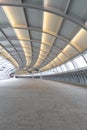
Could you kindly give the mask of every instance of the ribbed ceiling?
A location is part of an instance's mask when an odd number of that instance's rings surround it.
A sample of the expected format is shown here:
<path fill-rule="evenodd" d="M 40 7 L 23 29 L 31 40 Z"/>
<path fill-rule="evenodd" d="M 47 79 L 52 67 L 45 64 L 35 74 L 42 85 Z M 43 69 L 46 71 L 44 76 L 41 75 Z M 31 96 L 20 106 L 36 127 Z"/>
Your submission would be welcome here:
<path fill-rule="evenodd" d="M 87 9 L 86 4 L 87 6 L 87 1 L 85 0 L 32 0 L 0 0 L 0 18 L 1 16 L 0 25 L 0 46 L 4 51 L 0 52 L 0 55 L 2 55 L 11 61 L 16 67 L 18 72 L 21 73 L 27 73 L 32 72 L 36 70 L 45 71 L 53 68 L 62 64 L 71 59 L 77 55 L 80 54 L 87 49 L 87 29 L 86 25 L 87 17 Z"/>

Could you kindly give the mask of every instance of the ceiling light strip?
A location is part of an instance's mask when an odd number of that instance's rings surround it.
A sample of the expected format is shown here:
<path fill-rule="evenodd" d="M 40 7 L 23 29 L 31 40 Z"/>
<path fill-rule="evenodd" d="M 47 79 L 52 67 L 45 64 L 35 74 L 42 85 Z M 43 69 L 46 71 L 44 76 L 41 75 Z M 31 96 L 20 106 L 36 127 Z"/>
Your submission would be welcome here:
<path fill-rule="evenodd" d="M 15 28 L 13 27 L 18 26 L 18 21 L 19 23 L 22 15 L 22 18 L 21 23 L 23 21 L 24 23 L 25 24 L 20 26 L 24 27 L 22 26 L 27 26 L 26 23 L 25 18 L 24 20 L 25 17 L 24 16 L 23 9 L 21 8 L 18 9 L 18 7 L 14 7 L 16 8 L 12 7 L 2 6 L 3 9 L 10 22 L 12 27 Z M 21 45 L 24 51 L 24 52 L 26 59 L 26 66 L 29 66 L 31 62 L 31 61 L 28 57 L 27 59 L 26 53 L 26 49 L 23 48 L 24 47 L 26 47 L 26 45 L 24 41 L 20 41 Z M 15 31 L 18 38 L 19 39 L 23 37 L 24 37 L 24 30 L 22 31 L 21 29 L 21 31 L 17 29 L 14 29 L 14 31 Z M 26 29 L 26 33 L 29 33 L 27 31 Z M 27 37 L 29 40 L 29 35 Z M 19 18 L 19 19 L 16 18 L 20 17 Z M 29 53 L 31 53 L 30 51 Z"/>
<path fill-rule="evenodd" d="M 80 55 L 81 51 L 82 51 L 82 52 L 86 50 L 84 49 L 87 49 L 87 42 L 86 44 L 87 38 L 87 31 L 83 30 L 85 29 L 80 29 L 80 30 L 71 41 L 70 44 L 69 43 L 63 50 L 63 52 L 67 54 L 70 50 L 71 49 L 69 48 L 74 46 L 75 49 L 76 47 L 76 51 L 78 47 L 78 51 L 77 51 Z M 55 57 L 48 65 L 44 66 L 41 70 L 47 70 L 47 66 L 51 64 L 51 62 L 55 60 Z M 58 54 L 56 58 L 58 57 L 59 59 L 61 56 L 61 60 L 63 58 L 62 55 L 62 54 L 63 53 Z M 74 53 L 74 57 L 78 54 L 76 53 L 75 55 Z M 83 48 L 82 49 L 82 45 L 84 47 L 85 46 L 85 48 Z M 83 40 L 84 42 L 84 46 L 83 45 Z M 63 62 L 64 63 L 66 60 L 63 61 Z M 70 47 L 68 46 L 70 45 Z M 71 46 L 71 45 L 72 45 L 73 46 Z M 80 46 L 81 46 L 81 47 L 80 48 Z M 81 49 L 81 50 L 80 51 L 80 49 Z M 49 67 L 49 69 L 50 69 L 50 68 Z"/>
<path fill-rule="evenodd" d="M 62 19 L 60 16 L 57 16 L 50 13 L 44 12 L 43 15 L 44 19 L 43 17 L 43 31 L 46 32 L 54 33 L 56 35 L 57 34 L 60 27 L 60 26 Z M 38 59 L 35 65 L 34 66 L 34 67 L 38 67 L 43 61 L 44 60 L 46 59 L 50 51 L 50 49 L 51 49 L 53 44 L 55 40 L 55 37 L 52 36 L 47 34 L 42 33 L 42 39 L 41 43 L 42 43 L 41 45 L 40 52 Z M 41 56 L 42 53 L 43 55 L 43 51 L 41 50 L 47 50 L 48 52 L 44 57 L 44 59 L 43 60 L 39 60 Z M 50 45 L 49 49 L 48 46 L 48 45 Z M 46 45 L 43 44 L 44 43 L 46 43 Z M 54 22 L 55 20 L 55 24 Z"/>

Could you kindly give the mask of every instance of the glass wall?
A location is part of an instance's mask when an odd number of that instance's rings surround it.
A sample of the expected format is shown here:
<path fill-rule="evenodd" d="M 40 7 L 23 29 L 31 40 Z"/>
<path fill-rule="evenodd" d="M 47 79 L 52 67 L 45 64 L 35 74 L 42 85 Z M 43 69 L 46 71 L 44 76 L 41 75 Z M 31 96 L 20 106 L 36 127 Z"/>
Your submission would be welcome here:
<path fill-rule="evenodd" d="M 67 62 L 64 64 L 62 64 L 62 65 L 55 68 L 53 73 L 48 73 L 50 72 L 48 71 L 45 72 L 45 73 L 50 74 L 54 74 L 55 73 L 56 74 L 57 73 L 61 73 L 65 72 L 72 71 L 83 68 L 83 69 L 87 67 L 87 51 L 83 53 L 81 54 L 83 55 L 80 55 Z M 42 75 L 44 75 L 44 71 L 43 73 L 42 71 Z M 52 71 L 52 70 L 53 69 L 49 70 Z"/>
<path fill-rule="evenodd" d="M 67 71 L 67 69 L 65 65 L 64 64 L 60 66 L 63 72 Z"/>
<path fill-rule="evenodd" d="M 15 69 L 15 68 L 8 60 L 3 57 L 0 57 L 0 79 L 4 79 L 11 78 L 11 74 L 14 73 Z"/>
<path fill-rule="evenodd" d="M 74 62 L 75 68 L 78 68 L 87 67 L 87 65 L 83 57 L 81 56 L 79 56 L 72 60 L 73 64 Z"/>
<path fill-rule="evenodd" d="M 41 75 L 49 75 L 54 74 L 67 72 L 72 71 L 83 68 L 83 69 L 87 67 L 87 51 L 85 52 L 84 52 L 80 55 L 78 55 L 78 56 L 63 64 L 57 67 L 41 73 L 43 74 Z M 36 75 L 40 74 L 38 73 L 34 74 Z"/>
<path fill-rule="evenodd" d="M 74 70 L 75 68 L 72 62 L 70 61 L 65 64 L 68 71 L 69 70 Z"/>

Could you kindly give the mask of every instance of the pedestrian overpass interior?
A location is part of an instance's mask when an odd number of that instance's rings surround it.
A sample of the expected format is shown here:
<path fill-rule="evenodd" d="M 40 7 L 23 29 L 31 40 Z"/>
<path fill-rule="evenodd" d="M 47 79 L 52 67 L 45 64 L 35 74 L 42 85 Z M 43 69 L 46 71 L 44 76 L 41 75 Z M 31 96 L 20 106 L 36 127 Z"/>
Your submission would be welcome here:
<path fill-rule="evenodd" d="M 4 79 L 12 77 L 15 75 L 17 77 L 25 77 L 27 76 L 31 78 L 32 77 L 39 78 L 39 77 L 50 80 L 68 82 L 80 84 L 87 84 L 87 73 L 86 75 L 87 69 L 87 1 L 85 0 L 30 0 L 0 0 L 0 18 L 1 16 L 0 23 L 0 79 Z"/>

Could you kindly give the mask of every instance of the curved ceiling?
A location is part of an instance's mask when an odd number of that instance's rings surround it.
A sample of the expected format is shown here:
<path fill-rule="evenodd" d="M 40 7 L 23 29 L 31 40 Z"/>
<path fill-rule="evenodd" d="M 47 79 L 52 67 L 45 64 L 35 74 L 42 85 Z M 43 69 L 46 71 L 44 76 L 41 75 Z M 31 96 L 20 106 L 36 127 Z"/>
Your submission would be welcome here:
<path fill-rule="evenodd" d="M 71 59 L 77 55 L 82 53 L 83 52 L 87 49 L 87 15 L 87 9 L 86 4 L 87 6 L 87 1 L 85 0 L 32 0 L 0 0 L 0 18 L 1 16 L 0 25 L 0 47 L 3 48 L 4 52 L 0 52 L 0 55 L 3 55 L 13 63 L 17 69 L 18 74 L 19 73 L 28 73 L 36 70 L 45 71 L 53 68 L 62 64 Z"/>

